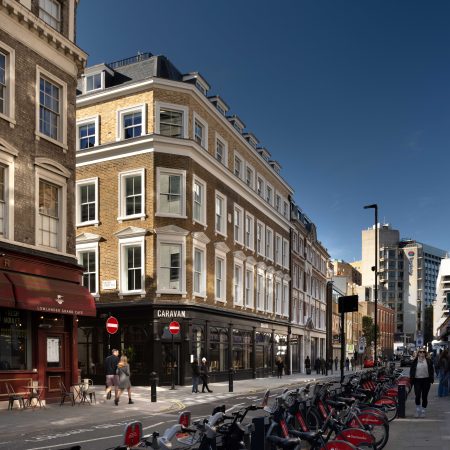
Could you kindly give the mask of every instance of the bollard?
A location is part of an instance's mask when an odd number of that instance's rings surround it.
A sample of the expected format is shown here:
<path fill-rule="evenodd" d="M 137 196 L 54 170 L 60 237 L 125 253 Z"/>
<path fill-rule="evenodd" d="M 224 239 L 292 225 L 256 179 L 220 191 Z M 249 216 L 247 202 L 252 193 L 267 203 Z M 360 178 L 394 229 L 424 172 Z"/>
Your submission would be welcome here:
<path fill-rule="evenodd" d="M 233 392 L 233 383 L 234 369 L 231 367 L 229 370 L 229 392 Z"/>
<path fill-rule="evenodd" d="M 151 372 L 150 376 L 151 394 L 151 402 L 157 402 L 157 383 L 158 377 L 156 373 L 155 372 Z"/>
<path fill-rule="evenodd" d="M 399 383 L 398 388 L 398 417 L 401 418 L 405 418 L 405 412 L 406 396 L 406 392 L 405 385 Z"/>
<path fill-rule="evenodd" d="M 251 420 L 254 426 L 254 429 L 251 436 L 251 450 L 265 450 L 266 440 L 266 417 L 262 416 L 260 417 L 256 417 Z"/>

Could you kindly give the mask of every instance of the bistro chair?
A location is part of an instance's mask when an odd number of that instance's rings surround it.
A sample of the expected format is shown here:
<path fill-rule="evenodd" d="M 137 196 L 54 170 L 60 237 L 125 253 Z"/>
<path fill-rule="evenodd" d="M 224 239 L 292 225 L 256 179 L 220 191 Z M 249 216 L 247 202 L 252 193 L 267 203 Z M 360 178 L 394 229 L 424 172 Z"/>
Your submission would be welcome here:
<path fill-rule="evenodd" d="M 70 400 L 73 407 L 75 403 L 75 400 L 74 393 L 70 391 L 67 390 L 63 382 L 60 380 L 59 382 L 61 394 L 61 398 L 60 405 L 61 407 L 63 405 L 67 397 Z"/>
<path fill-rule="evenodd" d="M 5 381 L 5 385 L 8 397 L 8 409 L 13 409 L 14 402 L 17 401 L 19 402 L 19 407 L 25 408 L 26 404 L 29 400 L 28 395 L 23 393 L 15 393 L 14 389 L 10 383 L 6 382 Z"/>
<path fill-rule="evenodd" d="M 96 405 L 96 392 L 94 388 L 94 384 L 92 379 L 83 379 L 82 390 L 82 398 L 81 402 L 84 403 L 88 401 L 90 405 L 91 403 L 92 405 L 92 400 L 93 398 Z M 89 400 L 87 400 L 87 396 L 89 396 Z"/>

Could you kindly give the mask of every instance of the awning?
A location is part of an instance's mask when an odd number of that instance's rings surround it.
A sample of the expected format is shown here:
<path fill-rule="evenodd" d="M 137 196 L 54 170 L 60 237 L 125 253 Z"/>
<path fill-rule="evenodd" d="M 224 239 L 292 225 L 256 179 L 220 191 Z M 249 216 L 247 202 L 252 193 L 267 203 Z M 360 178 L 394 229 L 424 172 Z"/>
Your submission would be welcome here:
<path fill-rule="evenodd" d="M 12 285 L 11 284 L 3 272 L 0 272 L 0 307 L 13 308 L 15 305 L 15 301 L 13 293 Z"/>
<path fill-rule="evenodd" d="M 8 273 L 7 276 L 14 288 L 15 308 L 51 313 L 76 315 L 85 316 L 96 316 L 96 309 L 94 299 L 87 289 L 80 285 L 66 281 L 52 279 L 26 274 L 12 273 Z"/>

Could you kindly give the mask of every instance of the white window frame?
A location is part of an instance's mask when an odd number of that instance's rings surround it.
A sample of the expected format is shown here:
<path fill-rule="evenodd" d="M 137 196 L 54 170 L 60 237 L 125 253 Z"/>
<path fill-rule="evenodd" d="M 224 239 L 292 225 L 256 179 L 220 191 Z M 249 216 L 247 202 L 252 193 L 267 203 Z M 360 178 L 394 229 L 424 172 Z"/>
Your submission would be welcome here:
<path fill-rule="evenodd" d="M 120 172 L 118 176 L 119 180 L 118 181 L 119 185 L 118 206 L 119 215 L 117 218 L 118 221 L 131 220 L 140 218 L 142 221 L 146 216 L 146 194 L 145 196 L 146 189 L 145 168 L 140 168 L 138 169 L 132 170 L 124 172 Z M 125 196 L 126 192 L 125 179 L 131 176 L 135 176 L 136 175 L 141 175 L 142 197 L 142 212 L 138 214 L 126 215 L 126 205 Z"/>
<path fill-rule="evenodd" d="M 287 269 L 289 269 L 289 255 L 290 251 L 289 246 L 289 242 L 288 240 L 283 238 L 282 241 L 282 266 Z"/>
<path fill-rule="evenodd" d="M 87 125 L 91 123 L 95 123 L 95 138 L 94 147 L 99 145 L 99 116 L 97 113 L 97 115 L 81 119 L 76 122 L 76 149 L 77 151 L 81 150 L 80 145 L 80 141 L 79 130 L 81 126 Z M 89 148 L 85 149 L 82 150 L 89 150 Z"/>
<path fill-rule="evenodd" d="M 37 139 L 44 139 L 51 142 L 56 145 L 62 147 L 66 152 L 68 148 L 67 139 L 68 128 L 67 121 L 67 111 L 68 107 L 67 96 L 67 84 L 63 81 L 41 67 L 36 65 L 36 89 L 35 93 L 36 97 L 35 119 L 35 134 Z M 60 117 L 58 132 L 58 138 L 55 139 L 40 132 L 39 128 L 40 120 L 40 78 L 44 78 L 58 86 L 60 89 L 59 117 Z"/>
<path fill-rule="evenodd" d="M 98 198 L 98 176 L 93 178 L 85 179 L 81 180 L 77 180 L 76 185 L 76 226 L 78 227 L 80 226 L 97 225 L 99 224 L 99 218 L 98 213 L 99 209 Z M 82 222 L 81 219 L 81 200 L 80 187 L 87 185 L 92 185 L 92 183 L 95 187 L 95 219 L 93 220 Z"/>
<path fill-rule="evenodd" d="M 207 217 L 206 213 L 207 209 L 207 183 L 195 175 L 193 175 L 192 194 L 192 219 L 194 223 L 198 223 L 202 225 L 206 228 L 207 226 Z M 197 182 L 202 187 L 203 193 L 202 203 L 200 206 L 201 214 L 202 218 L 198 219 L 194 217 L 195 205 L 196 205 L 195 200 L 195 186 Z"/>
<path fill-rule="evenodd" d="M 274 208 L 275 208 L 277 212 L 282 213 L 282 198 L 278 191 L 275 191 L 274 200 Z M 278 201 L 278 205 L 277 203 Z"/>
<path fill-rule="evenodd" d="M 124 116 L 132 113 L 139 112 L 141 113 L 141 132 L 140 136 L 146 135 L 147 131 L 147 112 L 146 103 L 134 105 L 126 108 L 122 108 L 116 111 L 116 141 L 120 141 L 125 140 L 124 135 Z"/>
<path fill-rule="evenodd" d="M 199 297 L 206 299 L 207 295 L 207 248 L 206 243 L 194 238 L 193 241 L 192 264 L 192 278 L 193 282 L 192 286 L 193 294 L 194 296 Z M 201 289 L 198 291 L 195 290 L 195 250 L 202 252 L 202 271 L 200 274 L 200 285 Z"/>
<path fill-rule="evenodd" d="M 35 239 L 36 247 L 40 248 L 46 251 L 66 253 L 67 229 L 67 179 L 64 177 L 41 167 L 36 167 L 35 176 L 35 223 L 39 224 L 39 181 L 43 180 L 53 184 L 59 188 L 59 223 L 58 238 L 59 242 L 57 248 L 49 247 L 39 244 L 38 245 L 39 231 L 39 227 L 35 226 Z"/>
<path fill-rule="evenodd" d="M 233 271 L 233 299 L 234 305 L 243 306 L 244 304 L 244 265 L 242 260 L 238 258 L 234 258 Z M 240 280 L 236 280 L 236 267 L 240 272 Z"/>
<path fill-rule="evenodd" d="M 15 115 L 15 50 L 11 47 L 0 41 L 0 51 L 5 57 L 5 97 L 4 101 L 5 107 L 5 111 L 3 112 L 0 111 L 0 118 L 4 119 L 9 122 L 12 127 L 16 124 Z"/>
<path fill-rule="evenodd" d="M 275 275 L 274 280 L 274 301 L 275 305 L 274 309 L 276 314 L 281 316 L 282 314 L 282 279 Z"/>
<path fill-rule="evenodd" d="M 244 180 L 245 165 L 245 161 L 241 155 L 235 149 L 233 157 L 233 174 L 239 178 L 239 179 Z M 238 175 L 236 172 L 236 159 L 239 160 L 240 164 L 240 169 Z"/>
<path fill-rule="evenodd" d="M 261 198 L 265 199 L 265 188 L 266 184 L 265 180 L 261 175 L 257 174 L 256 177 L 256 183 L 255 188 L 256 192 Z M 258 188 L 258 184 L 260 180 L 261 182 L 261 190 L 259 193 Z"/>
<path fill-rule="evenodd" d="M 298 254 L 298 241 L 299 237 L 297 232 L 294 229 L 292 232 L 292 251 Z"/>
<path fill-rule="evenodd" d="M 244 180 L 246 184 L 250 189 L 254 190 L 255 188 L 255 175 L 256 173 L 254 167 L 248 163 L 246 163 L 245 166 L 245 176 Z M 251 178 L 252 178 L 250 183 L 247 181 L 249 181 L 247 175 L 248 171 L 250 171 L 252 175 Z"/>
<path fill-rule="evenodd" d="M 290 220 L 290 213 L 289 202 L 287 200 L 283 199 L 283 215 L 286 219 Z"/>
<path fill-rule="evenodd" d="M 265 283 L 266 281 L 265 295 L 264 310 L 269 313 L 273 313 L 274 293 L 274 285 L 273 274 L 267 270 L 266 274 Z"/>
<path fill-rule="evenodd" d="M 130 295 L 145 295 L 145 279 L 146 275 L 145 264 L 145 236 L 137 236 L 133 237 L 125 237 L 119 238 L 119 296 Z M 142 278 L 141 283 L 142 289 L 138 290 L 128 290 L 127 283 L 128 279 L 127 272 L 127 268 L 125 262 L 125 252 L 128 247 L 136 247 L 141 246 L 141 266 L 142 270 L 141 277 Z"/>
<path fill-rule="evenodd" d="M 83 90 L 85 94 L 100 91 L 105 89 L 105 72 L 103 69 L 102 71 L 93 73 L 85 74 L 83 76 Z M 88 90 L 87 87 L 87 80 L 89 77 L 93 77 L 97 75 L 100 75 L 101 83 L 100 87 L 95 89 Z"/>
<path fill-rule="evenodd" d="M 47 1 L 45 0 L 39 0 L 38 5 L 38 15 L 41 20 L 49 26 L 58 31 L 59 32 L 61 32 L 62 24 L 62 5 L 60 1 L 55 0 L 51 0 L 48 2 L 58 6 L 58 17 L 56 17 L 50 14 L 47 10 L 42 7 L 41 8 L 41 3 L 45 3 Z M 43 13 L 50 17 L 56 22 L 58 23 L 58 27 L 54 27 L 53 25 L 43 18 L 42 18 L 40 13 L 42 9 Z"/>
<path fill-rule="evenodd" d="M 0 163 L 5 169 L 5 204 L 3 222 L 4 232 L 0 239 L 10 240 L 14 240 L 14 179 L 15 171 L 14 156 L 0 150 Z"/>
<path fill-rule="evenodd" d="M 274 262 L 280 266 L 282 266 L 282 236 L 277 233 L 275 233 L 274 248 Z"/>
<path fill-rule="evenodd" d="M 285 318 L 289 316 L 289 282 L 285 280 L 283 280 L 282 285 L 282 314 Z"/>
<path fill-rule="evenodd" d="M 215 135 L 215 140 L 214 144 L 215 144 L 214 152 L 214 156 L 216 160 L 217 161 L 221 164 L 226 167 L 228 167 L 228 143 L 221 135 L 216 132 Z M 219 161 L 217 157 L 217 142 L 220 141 L 223 145 L 224 149 L 223 158 L 223 162 Z"/>
<path fill-rule="evenodd" d="M 244 245 L 244 235 L 245 219 L 244 212 L 243 208 L 242 208 L 236 204 L 234 205 L 233 220 L 233 238 L 235 242 Z M 240 217 L 241 219 L 241 223 L 237 230 L 237 237 L 236 234 L 236 217 Z"/>
<path fill-rule="evenodd" d="M 156 265 L 157 275 L 157 287 L 156 294 L 170 294 L 187 295 L 186 288 L 186 233 L 183 232 L 178 235 L 172 234 L 157 234 L 157 261 Z M 180 272 L 181 281 L 179 290 L 171 289 L 165 289 L 161 287 L 159 281 L 161 272 L 160 265 L 161 244 L 172 245 L 181 245 Z"/>
<path fill-rule="evenodd" d="M 215 193 L 214 214 L 214 222 L 215 234 L 224 236 L 226 239 L 227 235 L 227 197 L 218 191 L 216 189 Z M 221 231 L 219 231 L 216 226 L 216 201 L 217 197 L 221 198 L 223 202 L 223 215 L 221 219 L 221 227 L 224 229 Z M 233 232 L 234 234 L 234 230 L 233 228 Z"/>
<path fill-rule="evenodd" d="M 168 217 L 187 218 L 186 213 L 186 170 L 175 169 L 169 168 L 157 167 L 156 174 L 157 175 L 156 182 L 156 211 L 155 216 L 160 217 Z M 161 211 L 160 198 L 160 180 L 161 174 L 169 174 L 181 176 L 181 205 L 181 209 L 180 213 L 169 213 Z"/>
<path fill-rule="evenodd" d="M 204 136 L 202 136 L 202 141 L 198 144 L 206 150 L 208 150 L 208 125 L 207 121 L 202 118 L 199 114 L 194 111 L 193 113 L 192 130 L 192 140 L 196 142 L 195 127 L 195 122 L 197 121 L 203 126 Z"/>
<path fill-rule="evenodd" d="M 270 227 L 266 226 L 265 241 L 265 256 L 268 260 L 273 261 L 274 257 L 274 233 L 272 229 Z M 270 232 L 271 236 L 270 242 L 268 241 L 267 236 Z"/>
<path fill-rule="evenodd" d="M 273 206 L 274 204 L 274 192 L 275 192 L 273 187 L 270 183 L 266 182 L 265 185 L 265 196 L 264 198 L 269 205 Z M 269 188 L 271 193 L 270 199 L 268 198 L 268 194 Z"/>
<path fill-rule="evenodd" d="M 254 263 L 251 263 L 247 260 L 245 264 L 244 275 L 244 306 L 247 308 L 254 309 L 255 285 L 255 274 Z M 248 278 L 248 273 L 250 275 Z"/>
<path fill-rule="evenodd" d="M 226 277 L 227 257 L 226 253 L 217 249 L 215 250 L 214 271 L 214 293 L 215 301 L 218 302 L 226 303 L 226 291 L 227 287 L 226 282 L 227 278 Z M 223 270 L 221 282 L 221 294 L 219 297 L 217 294 L 217 261 L 218 259 L 222 261 L 222 268 Z"/>
<path fill-rule="evenodd" d="M 100 289 L 99 284 L 99 242 L 81 243 L 76 245 L 76 254 L 78 263 L 81 265 L 81 253 L 88 252 L 95 252 L 95 262 L 96 270 L 95 275 L 96 291 L 90 294 L 97 297 L 99 294 Z"/>
<path fill-rule="evenodd" d="M 245 215 L 244 224 L 245 228 L 244 233 L 244 243 L 246 248 L 252 251 L 254 251 L 254 243 L 255 223 L 254 216 L 246 212 Z M 247 219 L 250 219 L 251 223 L 250 228 L 250 230 L 248 230 L 248 223 Z"/>
<path fill-rule="evenodd" d="M 266 253 L 265 242 L 266 235 L 265 224 L 257 219 L 256 238 L 256 250 L 258 255 L 265 257 Z M 261 226 L 262 233 L 261 231 L 261 234 L 260 247 L 258 250 L 258 227 Z"/>
<path fill-rule="evenodd" d="M 265 274 L 263 269 L 258 268 L 257 270 L 256 279 L 256 309 L 259 311 L 264 311 L 265 295 L 266 281 Z M 259 285 L 259 282 L 261 282 L 261 285 Z"/>
<path fill-rule="evenodd" d="M 189 138 L 189 131 L 188 133 L 189 128 L 188 124 L 189 116 L 189 108 L 186 106 L 170 103 L 157 101 L 155 104 L 155 134 L 161 134 L 160 129 L 160 117 L 161 109 L 165 110 L 169 110 L 182 113 L 183 126 L 182 133 L 182 138 L 187 139 Z M 162 135 L 165 137 L 170 138 L 169 136 Z"/>

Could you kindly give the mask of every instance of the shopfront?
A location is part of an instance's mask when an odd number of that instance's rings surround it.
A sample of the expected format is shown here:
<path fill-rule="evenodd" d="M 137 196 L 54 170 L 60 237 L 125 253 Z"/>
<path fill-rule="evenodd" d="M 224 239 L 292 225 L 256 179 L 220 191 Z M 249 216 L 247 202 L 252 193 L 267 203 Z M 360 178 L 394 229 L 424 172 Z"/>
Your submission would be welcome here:
<path fill-rule="evenodd" d="M 80 317 L 87 315 L 94 316 L 96 312 L 93 298 L 86 289 L 78 284 L 81 274 L 80 267 L 70 262 L 55 262 L 42 258 L 10 252 L 1 257 L 0 284 L 0 400 L 8 400 L 5 383 L 9 383 L 16 391 L 23 391 L 23 386 L 34 383 L 45 387 L 44 395 L 46 400 L 59 398 L 61 381 L 69 387 L 78 381 L 78 349 L 76 341 L 78 321 Z"/>
<path fill-rule="evenodd" d="M 204 356 L 208 362 L 211 382 L 227 380 L 230 368 L 234 370 L 236 379 L 244 379 L 268 376 L 274 372 L 274 364 L 276 356 L 287 357 L 287 326 L 282 323 L 273 323 L 257 321 L 249 314 L 233 315 L 217 308 L 188 306 L 184 308 L 169 306 L 144 305 L 131 307 L 109 305 L 100 309 L 97 319 L 85 318 L 80 322 L 78 335 L 81 376 L 93 378 L 99 383 L 104 383 L 103 363 L 111 348 L 117 348 L 129 357 L 133 383 L 141 385 L 149 385 L 151 372 L 156 372 L 161 385 L 171 384 L 173 376 L 176 384 L 189 384 L 191 380 L 191 364 L 196 358 L 199 363 Z M 119 321 L 119 332 L 108 340 L 105 329 L 105 322 L 108 315 L 114 315 Z M 169 323 L 175 320 L 180 323 L 180 333 L 173 338 L 168 329 Z"/>

